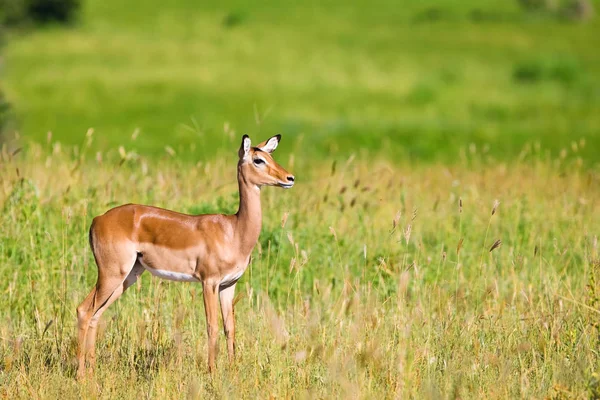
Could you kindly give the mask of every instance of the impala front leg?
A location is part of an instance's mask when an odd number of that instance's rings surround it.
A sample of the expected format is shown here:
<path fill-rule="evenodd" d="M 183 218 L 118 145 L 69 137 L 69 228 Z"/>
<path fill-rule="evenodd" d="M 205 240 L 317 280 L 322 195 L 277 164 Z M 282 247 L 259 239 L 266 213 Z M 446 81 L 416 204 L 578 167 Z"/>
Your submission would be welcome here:
<path fill-rule="evenodd" d="M 208 347 L 208 366 L 209 372 L 213 372 L 215 368 L 215 361 L 217 353 L 218 318 L 218 284 L 211 282 L 203 282 L 203 292 L 205 312 L 207 325 Z"/>
<path fill-rule="evenodd" d="M 235 290 L 235 284 L 220 290 L 220 302 L 225 336 L 227 341 L 228 357 L 230 364 L 233 364 L 235 355 L 235 328 L 234 309 L 233 302 Z"/>

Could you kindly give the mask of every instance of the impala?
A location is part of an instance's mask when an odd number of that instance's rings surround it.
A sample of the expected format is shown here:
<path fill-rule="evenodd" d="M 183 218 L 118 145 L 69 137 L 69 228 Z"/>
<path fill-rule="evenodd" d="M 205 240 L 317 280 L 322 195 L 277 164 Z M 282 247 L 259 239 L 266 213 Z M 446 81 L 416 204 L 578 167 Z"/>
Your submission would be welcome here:
<path fill-rule="evenodd" d="M 244 134 L 238 154 L 237 177 L 239 189 L 239 209 L 235 215 L 188 215 L 150 206 L 128 204 L 114 208 L 93 219 L 89 233 L 89 241 L 98 269 L 97 283 L 77 309 L 78 327 L 78 378 L 85 377 L 86 355 L 91 367 L 95 366 L 95 345 L 98 322 L 105 310 L 147 270 L 154 276 L 169 280 L 202 283 L 208 342 L 208 370 L 214 371 L 217 347 L 219 299 L 227 345 L 229 362 L 233 362 L 235 328 L 233 299 L 236 283 L 249 265 L 251 253 L 258 239 L 261 229 L 262 217 L 260 195 L 262 185 L 292 188 L 295 178 L 273 160 L 271 154 L 276 149 L 281 137 L 277 135 L 253 148 L 250 138 Z"/>

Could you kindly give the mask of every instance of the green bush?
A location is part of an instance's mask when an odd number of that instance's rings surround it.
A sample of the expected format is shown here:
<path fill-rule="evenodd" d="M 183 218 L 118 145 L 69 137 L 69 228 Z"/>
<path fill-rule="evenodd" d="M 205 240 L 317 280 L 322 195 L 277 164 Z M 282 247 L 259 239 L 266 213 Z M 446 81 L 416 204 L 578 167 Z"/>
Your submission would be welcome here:
<path fill-rule="evenodd" d="M 28 14 L 35 22 L 50 22 L 54 21 L 63 23 L 67 23 L 73 21 L 80 6 L 80 0 L 28 0 Z"/>
<path fill-rule="evenodd" d="M 544 71 L 544 67 L 540 62 L 536 61 L 527 61 L 516 64 L 513 70 L 513 79 L 516 81 L 526 83 L 535 82 L 541 80 L 543 77 Z"/>
<path fill-rule="evenodd" d="M 516 82 L 523 83 L 533 83 L 543 81 L 552 81 L 567 85 L 571 84 L 577 81 L 583 73 L 577 60 L 567 57 L 550 57 L 523 61 L 516 64 L 513 68 L 513 78 Z"/>
<path fill-rule="evenodd" d="M 11 26 L 27 23 L 32 23 L 36 24 L 52 22 L 67 23 L 74 21 L 81 4 L 81 0 L 0 0 L 0 23 Z"/>

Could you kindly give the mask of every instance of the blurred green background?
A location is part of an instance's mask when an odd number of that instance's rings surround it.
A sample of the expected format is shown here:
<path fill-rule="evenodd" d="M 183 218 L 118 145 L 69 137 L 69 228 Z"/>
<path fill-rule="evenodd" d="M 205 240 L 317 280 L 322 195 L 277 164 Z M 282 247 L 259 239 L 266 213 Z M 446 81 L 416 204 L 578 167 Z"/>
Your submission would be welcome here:
<path fill-rule="evenodd" d="M 538 143 L 555 155 L 576 149 L 585 162 L 597 163 L 600 144 L 600 24 L 594 11 L 599 9 L 597 2 L 568 0 L 406 1 L 234 1 L 83 0 L 69 24 L 49 22 L 41 25 L 6 23 L 1 91 L 11 106 L 11 122 L 4 137 L 11 137 L 16 129 L 24 140 L 45 141 L 48 131 L 63 144 L 81 144 L 88 128 L 94 127 L 95 144 L 100 150 L 120 146 L 147 156 L 164 155 L 166 146 L 191 159 L 204 158 L 228 149 L 246 132 L 258 140 L 275 133 L 284 134 L 283 146 L 304 146 L 304 156 L 317 159 L 361 151 L 395 160 L 442 160 L 448 162 L 458 158 L 462 148 L 489 153 L 492 158 L 516 159 L 527 143 Z M 7 15 L 12 0 L 1 0 Z"/>

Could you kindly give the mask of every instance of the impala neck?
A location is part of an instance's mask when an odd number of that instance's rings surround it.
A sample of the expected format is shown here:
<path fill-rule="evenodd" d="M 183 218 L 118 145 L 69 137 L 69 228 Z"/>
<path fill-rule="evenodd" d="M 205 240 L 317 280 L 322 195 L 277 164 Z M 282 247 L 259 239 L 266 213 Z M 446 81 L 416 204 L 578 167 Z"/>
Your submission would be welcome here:
<path fill-rule="evenodd" d="M 238 212 L 236 213 L 237 221 L 236 235 L 241 248 L 242 253 L 247 254 L 251 253 L 257 241 L 260 234 L 262 221 L 262 214 L 260 198 L 260 188 L 253 184 L 247 182 L 240 168 L 238 168 L 238 173 L 239 195 L 240 200 Z"/>

